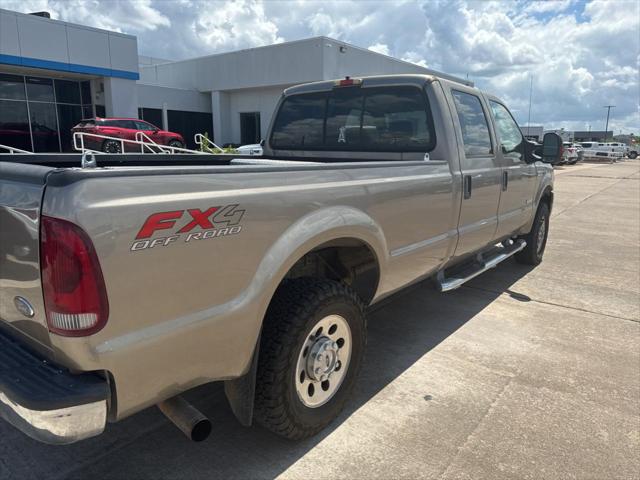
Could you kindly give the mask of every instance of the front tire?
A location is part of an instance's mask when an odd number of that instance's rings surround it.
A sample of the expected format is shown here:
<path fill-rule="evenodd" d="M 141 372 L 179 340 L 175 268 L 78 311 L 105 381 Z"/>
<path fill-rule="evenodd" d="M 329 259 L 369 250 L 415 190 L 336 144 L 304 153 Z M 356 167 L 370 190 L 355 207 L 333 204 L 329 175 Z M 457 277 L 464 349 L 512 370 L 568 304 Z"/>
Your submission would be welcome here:
<path fill-rule="evenodd" d="M 173 140 L 168 143 L 168 146 L 176 148 L 184 148 L 184 145 L 178 140 Z"/>
<path fill-rule="evenodd" d="M 549 218 L 550 212 L 548 202 L 542 201 L 539 206 L 535 217 L 533 226 L 531 230 L 528 234 L 521 237 L 527 244 L 523 250 L 515 254 L 516 261 L 523 264 L 532 265 L 537 265 L 541 263 L 545 251 L 549 228 Z"/>
<path fill-rule="evenodd" d="M 355 292 L 341 283 L 324 279 L 303 278 L 285 281 L 278 289 L 267 312 L 262 333 L 256 384 L 256 396 L 254 418 L 261 425 L 279 435 L 291 439 L 302 439 L 312 436 L 320 431 L 339 415 L 350 395 L 363 359 L 366 341 L 366 325 L 363 304 Z"/>

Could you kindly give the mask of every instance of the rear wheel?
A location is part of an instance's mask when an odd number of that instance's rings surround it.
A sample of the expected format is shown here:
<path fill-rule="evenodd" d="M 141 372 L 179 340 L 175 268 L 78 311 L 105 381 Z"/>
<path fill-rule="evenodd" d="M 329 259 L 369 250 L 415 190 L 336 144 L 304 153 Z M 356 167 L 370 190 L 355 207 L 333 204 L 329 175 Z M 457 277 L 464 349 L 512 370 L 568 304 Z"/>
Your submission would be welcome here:
<path fill-rule="evenodd" d="M 105 140 L 103 143 L 102 148 L 103 152 L 108 153 L 122 153 L 122 147 L 121 142 L 114 140 Z"/>
<path fill-rule="evenodd" d="M 302 439 L 316 434 L 337 417 L 347 401 L 353 388 L 363 358 L 366 340 L 366 330 L 363 304 L 351 289 L 341 283 L 321 279 L 297 279 L 285 282 L 278 290 L 267 313 L 262 333 L 256 387 L 255 418 L 258 423 L 277 434 L 290 439 Z"/>
<path fill-rule="evenodd" d="M 630 152 L 629 157 L 630 159 L 634 159 L 637 158 L 638 154 L 638 153 L 634 151 L 635 152 Z"/>
<path fill-rule="evenodd" d="M 528 243 L 523 250 L 515 254 L 515 258 L 519 263 L 531 265 L 538 265 L 542 260 L 547 241 L 549 226 L 549 205 L 543 200 L 538 208 L 532 229 L 527 235 L 520 237 Z"/>

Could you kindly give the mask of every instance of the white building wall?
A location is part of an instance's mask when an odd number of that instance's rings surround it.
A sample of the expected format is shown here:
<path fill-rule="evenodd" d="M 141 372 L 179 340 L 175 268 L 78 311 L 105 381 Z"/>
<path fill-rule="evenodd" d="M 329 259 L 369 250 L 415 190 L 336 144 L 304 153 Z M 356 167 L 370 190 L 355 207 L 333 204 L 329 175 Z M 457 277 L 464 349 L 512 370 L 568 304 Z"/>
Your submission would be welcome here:
<path fill-rule="evenodd" d="M 198 112 L 211 112 L 210 94 L 196 91 L 155 85 L 149 85 L 138 83 L 137 85 L 138 103 L 139 107 L 154 108 L 162 108 L 164 104 L 170 110 L 178 110 Z"/>
<path fill-rule="evenodd" d="M 138 73 L 137 39 L 135 36 L 93 28 L 21 13 L 0 9 L 0 63 L 21 62 L 12 64 L 55 70 L 91 74 L 90 68 L 112 70 L 116 70 L 137 77 Z M 95 73 L 108 76 L 109 72 Z M 3 55 L 16 58 L 2 58 Z M 132 82 L 136 79 L 130 78 Z"/>
<path fill-rule="evenodd" d="M 103 82 L 104 86 L 105 109 L 107 117 L 125 117 L 138 118 L 138 100 L 136 84 L 134 81 L 112 77 L 106 77 Z"/>
<path fill-rule="evenodd" d="M 226 120 L 230 126 L 229 136 L 227 140 L 223 138 L 223 143 L 240 143 L 241 139 L 240 122 L 240 113 L 251 112 L 260 112 L 261 133 L 262 139 L 266 136 L 270 121 L 278 101 L 285 87 L 275 87 L 271 88 L 252 89 L 245 91 L 237 91 L 229 93 L 229 107 Z"/>

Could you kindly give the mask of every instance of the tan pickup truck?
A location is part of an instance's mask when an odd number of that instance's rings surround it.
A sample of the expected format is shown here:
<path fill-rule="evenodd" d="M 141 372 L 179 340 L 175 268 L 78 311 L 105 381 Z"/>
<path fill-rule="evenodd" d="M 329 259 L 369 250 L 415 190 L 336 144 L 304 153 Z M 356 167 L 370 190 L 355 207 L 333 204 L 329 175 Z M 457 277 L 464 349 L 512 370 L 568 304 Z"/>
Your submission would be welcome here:
<path fill-rule="evenodd" d="M 348 399 L 366 351 L 366 308 L 413 282 L 432 277 L 436 288 L 449 291 L 511 256 L 527 264 L 539 264 L 544 253 L 553 199 L 553 167 L 559 159 L 561 142 L 557 135 L 548 134 L 538 157 L 502 101 L 468 85 L 426 75 L 395 75 L 314 83 L 286 89 L 280 101 L 259 159 L 233 156 L 108 154 L 95 156 L 97 167 L 80 161 L 79 155 L 0 155 L 0 412 L 3 418 L 32 437 L 48 443 L 69 443 L 100 434 L 107 425 L 155 404 L 194 440 L 205 439 L 211 425 L 179 394 L 206 382 L 223 381 L 231 408 L 242 424 L 258 423 L 283 436 L 296 439 L 314 435 L 336 417 Z"/>

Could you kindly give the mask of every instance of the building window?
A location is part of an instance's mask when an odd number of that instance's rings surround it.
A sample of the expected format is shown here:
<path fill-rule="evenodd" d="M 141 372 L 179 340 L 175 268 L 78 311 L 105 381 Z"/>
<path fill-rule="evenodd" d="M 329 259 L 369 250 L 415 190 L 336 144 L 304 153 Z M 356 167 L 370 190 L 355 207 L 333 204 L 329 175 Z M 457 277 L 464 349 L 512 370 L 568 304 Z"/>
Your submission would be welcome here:
<path fill-rule="evenodd" d="M 72 142 L 71 129 L 83 118 L 89 118 L 93 116 L 90 81 L 65 80 L 42 77 L 0 74 L 0 144 L 37 152 L 49 152 L 72 151 Z"/>
<path fill-rule="evenodd" d="M 260 142 L 261 138 L 260 112 L 249 112 L 247 113 L 240 113 L 241 144 L 245 145 L 250 144 L 255 144 Z"/>
<path fill-rule="evenodd" d="M 31 151 L 31 141 L 28 112 L 26 102 L 6 100 L 0 99 L 0 144 Z"/>

